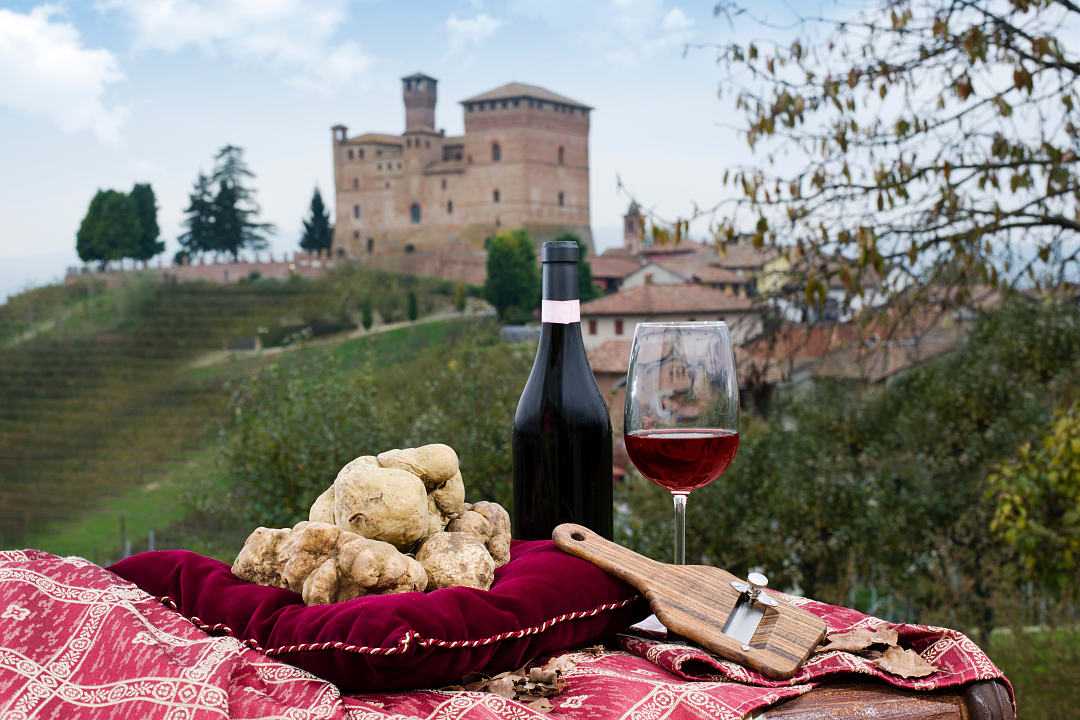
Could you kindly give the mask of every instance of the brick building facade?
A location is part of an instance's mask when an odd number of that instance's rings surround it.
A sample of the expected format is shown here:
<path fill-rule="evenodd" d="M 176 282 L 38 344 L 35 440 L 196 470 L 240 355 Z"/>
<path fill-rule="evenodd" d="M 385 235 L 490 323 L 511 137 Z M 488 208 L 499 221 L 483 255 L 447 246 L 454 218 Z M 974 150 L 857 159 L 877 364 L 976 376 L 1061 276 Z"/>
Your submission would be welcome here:
<path fill-rule="evenodd" d="M 538 243 L 566 230 L 576 233 L 591 246 L 588 139 L 591 107 L 536 86 L 512 82 L 463 101 L 464 135 L 451 137 L 435 127 L 437 80 L 419 73 L 402 78 L 406 122 L 403 134 L 367 133 L 351 137 L 343 124 L 331 128 L 335 186 L 335 253 L 361 260 L 394 255 L 437 252 L 455 246 L 475 251 L 483 247 L 483 240 L 501 229 L 526 228 Z"/>

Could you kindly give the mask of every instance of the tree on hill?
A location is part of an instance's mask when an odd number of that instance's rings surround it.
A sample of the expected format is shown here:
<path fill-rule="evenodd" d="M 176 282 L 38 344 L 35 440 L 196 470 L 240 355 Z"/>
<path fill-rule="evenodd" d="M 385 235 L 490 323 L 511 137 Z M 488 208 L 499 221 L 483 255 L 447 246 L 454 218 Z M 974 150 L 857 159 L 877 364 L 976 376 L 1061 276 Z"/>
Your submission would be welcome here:
<path fill-rule="evenodd" d="M 419 314 L 417 297 L 415 291 L 410 290 L 407 297 L 407 317 L 410 322 L 415 322 L 418 318 L 418 314 Z"/>
<path fill-rule="evenodd" d="M 743 120 L 742 133 L 762 162 L 723 173 L 735 197 L 697 215 L 713 218 L 719 240 L 732 241 L 747 232 L 756 244 L 776 244 L 785 251 L 797 247 L 808 260 L 806 295 L 823 297 L 829 277 L 839 277 L 853 297 L 862 294 L 865 271 L 902 278 L 903 284 L 936 282 L 937 267 L 963 268 L 973 281 L 1062 280 L 1080 264 L 1080 51 L 1065 43 L 1065 29 L 1080 22 L 1080 6 L 1068 0 L 1003 0 L 999 3 L 877 0 L 861 11 L 834 18 L 795 15 L 792 42 L 742 40 L 717 46 L 718 61 Z M 740 0 L 722 0 L 715 11 L 736 23 L 750 22 L 769 35 L 776 24 L 754 19 L 757 8 Z"/>
<path fill-rule="evenodd" d="M 300 243 L 301 248 L 309 252 L 330 251 L 332 243 L 332 228 L 330 222 L 330 217 L 317 186 L 313 192 L 310 204 L 310 217 L 303 220 L 303 231 Z"/>
<path fill-rule="evenodd" d="M 533 243 L 525 229 L 499 233 L 487 241 L 486 277 L 484 289 L 485 299 L 495 307 L 500 320 L 507 322 L 527 322 L 538 305 L 540 298 L 540 277 Z"/>
<path fill-rule="evenodd" d="M 211 251 L 230 253 L 235 259 L 244 248 L 259 250 L 267 246 L 269 236 L 275 232 L 273 224 L 257 221 L 260 209 L 255 197 L 255 192 L 247 183 L 255 177 L 244 160 L 242 148 L 229 144 L 222 147 L 215 156 L 215 167 L 209 180 L 218 187 L 213 199 L 211 214 L 213 218 Z"/>
<path fill-rule="evenodd" d="M 80 259 L 86 262 L 97 262 L 103 270 L 108 262 L 128 257 L 135 257 L 142 231 L 135 203 L 130 195 L 114 190 L 99 190 L 93 198 L 76 234 L 76 248 Z"/>
<path fill-rule="evenodd" d="M 136 183 L 132 189 L 130 195 L 137 213 L 142 231 L 133 257 L 137 260 L 147 261 L 165 250 L 164 242 L 159 241 L 160 229 L 157 220 L 157 209 L 155 193 L 149 183 Z"/>
<path fill-rule="evenodd" d="M 185 209 L 182 224 L 186 230 L 178 237 L 182 249 L 177 254 L 176 261 L 187 262 L 191 257 L 213 250 L 214 236 L 213 228 L 214 218 L 213 192 L 210 177 L 200 172 L 196 179 L 190 192 L 188 205 Z"/>
<path fill-rule="evenodd" d="M 588 249 L 584 242 L 575 233 L 565 232 L 556 237 L 555 241 L 564 241 L 575 242 L 579 248 L 578 274 L 580 301 L 585 302 L 594 299 L 600 295 L 599 291 L 593 283 L 591 268 L 587 259 Z"/>

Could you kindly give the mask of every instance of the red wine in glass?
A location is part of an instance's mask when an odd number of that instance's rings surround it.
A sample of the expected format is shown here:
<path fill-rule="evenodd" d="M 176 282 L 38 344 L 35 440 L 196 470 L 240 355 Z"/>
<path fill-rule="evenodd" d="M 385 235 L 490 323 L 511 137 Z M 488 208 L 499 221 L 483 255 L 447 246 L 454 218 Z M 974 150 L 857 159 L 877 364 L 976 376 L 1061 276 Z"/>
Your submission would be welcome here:
<path fill-rule="evenodd" d="M 674 507 L 674 564 L 685 564 L 685 528 L 687 499 L 691 492 L 716 480 L 730 465 L 738 449 L 738 386 L 730 332 L 724 321 L 639 323 L 636 328 L 627 376 L 624 422 L 624 436 L 628 455 L 642 475 L 671 493 Z"/>
<path fill-rule="evenodd" d="M 650 480 L 674 493 L 687 493 L 707 485 L 722 475 L 735 457 L 739 444 L 739 433 L 730 430 L 711 428 L 673 428 L 667 429 L 633 431 L 625 435 L 625 442 L 628 454 L 638 470 Z"/>

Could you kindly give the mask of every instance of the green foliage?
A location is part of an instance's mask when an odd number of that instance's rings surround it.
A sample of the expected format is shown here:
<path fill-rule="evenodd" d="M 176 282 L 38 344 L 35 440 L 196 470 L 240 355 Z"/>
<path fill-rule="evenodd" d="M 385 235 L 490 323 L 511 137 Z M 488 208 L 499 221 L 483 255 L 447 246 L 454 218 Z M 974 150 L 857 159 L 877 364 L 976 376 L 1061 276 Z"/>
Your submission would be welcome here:
<path fill-rule="evenodd" d="M 1035 443 L 1028 442 L 1020 447 L 1017 456 L 1001 464 L 988 480 L 995 505 L 991 527 L 1017 554 L 1029 579 L 1041 585 L 1058 591 L 1074 589 L 1080 564 L 1080 402 L 1057 414 L 1047 433 Z"/>
<path fill-rule="evenodd" d="M 1054 398 L 1068 394 L 1080 377 L 1080 315 L 1070 306 L 1039 306 L 1021 298 L 980 319 L 960 351 L 912 370 L 885 386 L 867 388 L 825 381 L 778 398 L 767 420 L 745 419 L 742 447 L 723 479 L 693 494 L 689 507 L 689 555 L 739 571 L 757 565 L 766 567 L 779 586 L 794 587 L 827 601 L 857 605 L 889 616 L 920 617 L 950 625 L 972 624 L 988 632 L 998 592 L 1015 587 L 1018 569 L 1012 550 L 988 532 L 994 509 L 987 495 L 987 476 L 1020 445 L 1041 435 L 1050 419 Z M 621 538 L 654 557 L 669 556 L 670 501 L 665 492 L 633 478 L 621 492 L 632 509 Z"/>
<path fill-rule="evenodd" d="M 454 288 L 453 301 L 453 305 L 456 311 L 460 313 L 464 312 L 466 307 L 467 294 L 465 286 L 463 283 L 457 283 Z"/>
<path fill-rule="evenodd" d="M 164 242 L 158 240 L 160 233 L 157 217 L 158 208 L 154 191 L 149 183 L 136 183 L 130 193 L 140 223 L 141 231 L 133 258 L 144 261 L 148 260 L 164 251 L 165 247 Z"/>
<path fill-rule="evenodd" d="M 275 231 L 274 225 L 258 221 L 260 209 L 255 197 L 256 193 L 248 184 L 255 177 L 244 160 L 242 148 L 229 144 L 219 149 L 215 156 L 215 167 L 210 176 L 199 173 L 193 185 L 183 223 L 186 231 L 179 237 L 182 248 L 188 257 L 205 252 L 221 252 L 231 254 L 235 259 L 243 249 L 259 250 L 267 246 L 268 239 Z"/>
<path fill-rule="evenodd" d="M 135 203 L 128 194 L 113 190 L 99 190 L 93 198 L 76 234 L 76 248 L 80 258 L 85 262 L 98 262 L 103 268 L 108 262 L 128 257 L 136 257 L 143 232 Z"/>
<path fill-rule="evenodd" d="M 330 251 L 332 243 L 332 230 L 329 213 L 327 211 L 318 187 L 316 187 L 313 192 L 309 210 L 309 217 L 303 220 L 303 230 L 299 246 L 304 250 L 311 252 Z"/>
<path fill-rule="evenodd" d="M 416 292 L 410 289 L 407 296 L 407 317 L 410 322 L 414 322 L 417 320 L 419 311 L 418 308 Z"/>
<path fill-rule="evenodd" d="M 540 278 L 534 246 L 526 231 L 514 230 L 500 233 L 488 240 L 487 247 L 487 275 L 484 288 L 485 297 L 495 308 L 500 319 L 505 322 L 526 322 L 532 318 L 533 311 L 538 307 L 540 298 Z"/>
<path fill-rule="evenodd" d="M 1077 681 L 1077 667 L 1080 667 L 1080 629 L 1063 623 L 1058 627 L 1019 627 L 1004 628 L 994 632 L 986 649 L 993 662 L 1005 673 L 1015 690 L 1019 716 L 1025 720 L 1059 720 L 1075 716 L 1080 703 L 1080 685 Z"/>
<path fill-rule="evenodd" d="M 370 448 L 386 448 L 382 427 L 377 423 L 376 406 L 371 392 L 372 376 L 370 371 L 357 369 L 344 378 L 331 358 L 319 358 L 306 363 L 289 363 L 270 367 L 260 374 L 257 382 L 247 385 L 235 399 L 226 458 L 236 506 L 242 509 L 242 516 L 256 524 L 279 527 L 292 524 L 305 517 L 311 501 L 331 483 L 342 465 L 356 455 L 368 453 Z"/>
<path fill-rule="evenodd" d="M 360 306 L 361 314 L 361 324 L 365 330 L 370 330 L 373 324 L 373 312 L 372 303 L 370 297 L 365 297 Z"/>
<path fill-rule="evenodd" d="M 579 255 L 578 272 L 580 301 L 585 302 L 599 297 L 600 292 L 593 282 L 591 268 L 588 261 L 588 247 L 576 234 L 567 232 L 559 235 L 555 240 L 573 242 L 579 246 Z"/>
<path fill-rule="evenodd" d="M 411 361 L 373 352 L 348 362 L 344 356 L 314 355 L 270 368 L 245 386 L 235 397 L 226 459 L 234 489 L 234 506 L 247 523 L 287 526 L 306 516 L 310 502 L 332 482 L 341 466 L 358 455 L 432 442 L 444 442 L 458 449 L 470 499 L 510 500 L 511 462 L 508 432 L 522 379 L 528 373 L 529 358 L 517 348 L 498 343 L 494 327 L 462 332 L 411 353 Z M 390 333 L 363 338 L 365 348 L 374 350 L 370 343 Z"/>

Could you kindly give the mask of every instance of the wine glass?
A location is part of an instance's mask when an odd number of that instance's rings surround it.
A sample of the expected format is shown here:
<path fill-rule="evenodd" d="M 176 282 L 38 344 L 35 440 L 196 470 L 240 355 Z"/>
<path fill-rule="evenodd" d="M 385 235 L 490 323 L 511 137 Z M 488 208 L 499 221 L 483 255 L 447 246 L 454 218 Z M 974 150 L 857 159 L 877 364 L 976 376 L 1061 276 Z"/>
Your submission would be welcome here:
<path fill-rule="evenodd" d="M 691 491 L 713 482 L 729 468 L 738 448 L 738 390 L 730 332 L 725 322 L 639 323 L 636 329 L 628 368 L 624 423 L 624 438 L 629 457 L 643 475 L 672 494 L 674 503 L 674 563 L 685 564 L 685 523 L 687 498 Z"/>

